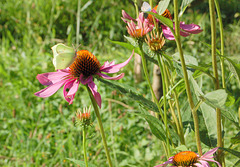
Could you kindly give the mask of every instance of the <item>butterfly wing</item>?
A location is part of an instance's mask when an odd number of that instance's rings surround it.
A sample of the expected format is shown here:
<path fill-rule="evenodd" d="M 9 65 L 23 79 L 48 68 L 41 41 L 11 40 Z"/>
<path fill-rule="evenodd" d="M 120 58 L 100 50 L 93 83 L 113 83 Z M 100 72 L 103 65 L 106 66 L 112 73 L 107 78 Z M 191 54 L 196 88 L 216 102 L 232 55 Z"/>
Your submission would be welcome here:
<path fill-rule="evenodd" d="M 147 2 L 143 2 L 141 9 L 141 11 L 146 12 L 147 12 L 151 11 L 151 7 Z"/>
<path fill-rule="evenodd" d="M 68 67 L 74 62 L 75 58 L 75 53 L 74 49 L 63 44 L 57 44 L 52 47 L 53 53 L 53 63 L 55 67 L 56 71 L 58 69 L 64 69 Z"/>

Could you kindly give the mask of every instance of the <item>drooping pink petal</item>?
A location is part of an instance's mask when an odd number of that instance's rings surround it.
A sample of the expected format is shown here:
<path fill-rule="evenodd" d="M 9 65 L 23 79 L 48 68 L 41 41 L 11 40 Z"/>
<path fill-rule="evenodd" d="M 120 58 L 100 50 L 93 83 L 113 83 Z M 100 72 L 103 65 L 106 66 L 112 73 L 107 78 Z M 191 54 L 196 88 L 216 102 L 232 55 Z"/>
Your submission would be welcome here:
<path fill-rule="evenodd" d="M 171 31 L 170 28 L 164 25 L 161 25 L 162 30 L 163 34 L 164 35 L 166 39 L 171 40 L 175 40 L 174 36 Z"/>
<path fill-rule="evenodd" d="M 203 155 L 202 154 L 201 158 L 209 157 L 209 156 L 214 154 L 218 149 L 220 147 L 215 147 L 217 148 L 214 148 L 207 152 Z"/>
<path fill-rule="evenodd" d="M 133 54 L 129 57 L 130 58 L 125 61 L 125 62 L 118 64 L 114 65 L 104 68 L 101 69 L 100 72 L 112 73 L 116 73 L 117 72 L 123 67 L 127 65 L 131 59 L 134 53 L 134 49 L 132 53 Z"/>
<path fill-rule="evenodd" d="M 92 81 L 93 82 L 88 83 L 88 87 L 89 87 L 93 95 L 93 96 L 95 99 L 99 107 L 101 108 L 101 97 L 99 93 L 97 92 L 97 88 L 96 84 Z"/>
<path fill-rule="evenodd" d="M 217 161 L 210 159 L 208 159 L 204 161 L 207 161 L 214 162 L 218 164 L 219 167 L 221 167 L 221 164 Z"/>
<path fill-rule="evenodd" d="M 100 72 L 103 68 L 106 68 L 115 64 L 115 61 L 112 61 L 110 64 L 107 60 L 100 68 Z"/>
<path fill-rule="evenodd" d="M 210 167 L 210 166 L 207 161 L 199 160 L 198 160 L 202 165 L 204 167 Z M 195 165 L 195 164 L 194 163 L 194 165 Z"/>
<path fill-rule="evenodd" d="M 122 73 L 114 77 L 111 77 L 105 74 L 101 73 L 98 73 L 96 74 L 105 79 L 112 80 L 118 80 L 124 77 L 124 73 Z"/>
<path fill-rule="evenodd" d="M 62 80 L 62 78 L 70 74 L 66 72 L 63 72 L 59 70 L 60 71 L 54 72 L 45 73 L 41 74 L 38 74 L 36 78 L 37 78 L 42 85 L 50 85 L 58 82 Z"/>
<path fill-rule="evenodd" d="M 122 11 L 122 15 L 123 17 L 122 19 L 126 24 L 127 20 L 125 19 L 136 21 L 135 19 L 134 19 L 123 10 Z"/>
<path fill-rule="evenodd" d="M 193 24 L 185 24 L 184 22 L 180 22 L 180 28 L 189 33 L 193 34 L 197 34 L 203 31 L 200 27 L 201 26 L 191 23 Z"/>
<path fill-rule="evenodd" d="M 161 164 L 153 167 L 167 167 L 168 164 L 173 164 L 173 156 L 169 158 L 168 161 L 167 161 L 162 164 Z"/>
<path fill-rule="evenodd" d="M 195 166 L 199 167 L 203 167 L 203 165 L 199 163 L 194 163 Z"/>
<path fill-rule="evenodd" d="M 78 89 L 79 84 L 79 80 L 78 82 L 75 78 L 75 80 L 72 80 L 65 84 L 63 91 L 65 99 L 65 100 L 69 102 L 69 104 L 72 104 L 73 101 L 76 93 Z M 66 89 L 69 89 L 67 93 Z"/>
<path fill-rule="evenodd" d="M 49 86 L 44 89 L 40 90 L 40 91 L 35 93 L 36 96 L 44 98 L 48 97 L 52 95 L 62 86 L 68 81 L 66 80 L 62 80 Z"/>
<path fill-rule="evenodd" d="M 77 80 L 69 80 L 64 86 L 63 90 L 63 94 L 66 101 L 70 104 L 72 104 L 73 100 L 75 96 L 75 93 L 77 92 L 73 93 L 69 94 L 70 90 L 75 86 L 73 86 L 76 81 Z M 68 92 L 67 90 L 68 88 Z M 73 90 L 71 91 L 73 92 Z"/>
<path fill-rule="evenodd" d="M 180 35 L 184 37 L 186 37 L 190 35 L 188 32 L 185 32 L 180 30 Z"/>

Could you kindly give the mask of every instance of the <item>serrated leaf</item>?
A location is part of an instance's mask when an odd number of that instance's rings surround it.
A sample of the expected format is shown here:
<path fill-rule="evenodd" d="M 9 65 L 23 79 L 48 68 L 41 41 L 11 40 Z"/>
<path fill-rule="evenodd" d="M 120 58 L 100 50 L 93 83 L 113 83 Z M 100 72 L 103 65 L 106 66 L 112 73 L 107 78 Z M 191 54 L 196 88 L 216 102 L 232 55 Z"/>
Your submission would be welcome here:
<path fill-rule="evenodd" d="M 181 5 L 181 9 L 179 13 L 179 17 L 181 17 L 185 11 L 188 6 L 193 0 L 183 0 Z"/>
<path fill-rule="evenodd" d="M 136 101 L 141 104 L 148 109 L 155 112 L 159 112 L 159 111 L 156 104 L 152 102 L 152 101 L 145 98 L 141 95 L 137 94 L 134 90 L 134 88 L 132 88 L 128 85 L 122 84 L 124 83 L 119 83 L 114 81 L 106 80 L 102 78 L 98 77 L 96 77 L 99 81 L 105 84 L 111 88 L 112 88 L 119 91 L 123 94 L 131 98 L 132 100 Z"/>
<path fill-rule="evenodd" d="M 165 17 L 152 12 L 146 12 L 149 14 L 153 15 L 155 17 L 161 22 L 167 26 L 173 31 L 173 24 L 172 20 L 169 19 Z"/>
<path fill-rule="evenodd" d="M 83 161 L 73 159 L 69 158 L 66 158 L 69 160 L 75 163 L 76 164 L 81 166 L 82 167 L 86 167 L 85 162 Z M 97 167 L 95 165 L 88 163 L 88 167 Z"/>
<path fill-rule="evenodd" d="M 162 122 L 153 116 L 149 114 L 145 114 L 137 113 L 135 114 L 142 116 L 147 121 L 152 132 L 156 137 L 162 141 L 166 142 L 165 130 L 164 129 L 162 124 L 163 124 Z"/>
<path fill-rule="evenodd" d="M 160 16 L 161 15 L 164 13 L 167 8 L 169 4 L 170 0 L 162 0 L 158 3 L 157 12 Z"/>

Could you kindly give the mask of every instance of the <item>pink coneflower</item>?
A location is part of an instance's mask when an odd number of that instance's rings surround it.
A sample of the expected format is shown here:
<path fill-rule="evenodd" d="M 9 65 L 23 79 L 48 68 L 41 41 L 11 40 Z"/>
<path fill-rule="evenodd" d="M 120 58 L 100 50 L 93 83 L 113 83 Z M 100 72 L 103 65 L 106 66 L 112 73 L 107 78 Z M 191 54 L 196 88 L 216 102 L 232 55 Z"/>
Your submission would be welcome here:
<path fill-rule="evenodd" d="M 180 22 L 180 35 L 184 37 L 186 37 L 190 35 L 191 34 L 197 34 L 203 31 L 200 27 L 199 25 L 193 24 L 185 24 L 184 22 Z M 162 24 L 160 24 L 160 25 L 162 29 L 163 35 L 164 35 L 166 39 L 171 40 L 175 40 L 174 36 L 171 31 L 170 28 Z M 150 5 L 146 2 L 144 2 L 142 8 L 141 8 L 143 12 L 147 12 L 150 11 L 156 13 L 158 12 L 156 12 L 158 5 L 156 6 L 151 10 L 151 9 Z M 170 12 L 167 8 L 161 15 L 171 20 L 172 20 L 172 17 Z M 151 24 L 153 24 L 153 16 L 149 14 L 147 18 L 148 22 Z M 175 25 L 173 21 L 173 26 L 175 30 Z M 157 18 L 156 21 L 158 22 Z"/>
<path fill-rule="evenodd" d="M 207 161 L 213 162 L 217 163 L 219 167 L 221 167 L 220 163 L 212 159 L 215 158 L 211 155 L 213 154 L 217 151 L 218 147 L 215 148 L 209 151 L 200 157 L 197 153 L 190 151 L 186 151 L 180 152 L 174 156 L 169 158 L 168 161 L 167 161 L 162 164 L 155 166 L 156 167 L 167 167 L 169 163 L 174 165 L 170 167 L 184 167 L 182 166 L 189 167 L 209 167 L 209 165 Z"/>
<path fill-rule="evenodd" d="M 64 96 L 67 102 L 68 101 L 71 105 L 78 89 L 79 84 L 87 85 L 91 91 L 96 101 L 101 109 L 101 96 L 97 91 L 97 87 L 93 80 L 93 76 L 96 75 L 105 79 L 112 80 L 118 80 L 124 77 L 124 72 L 114 77 L 111 77 L 101 72 L 110 73 L 115 73 L 119 71 L 123 67 L 128 64 L 133 55 L 134 51 L 133 52 L 129 59 L 124 62 L 120 64 L 116 64 L 116 66 L 114 62 L 109 63 L 108 61 L 101 66 L 99 61 L 97 59 L 93 54 L 86 50 L 81 50 L 77 52 L 73 62 L 70 66 L 65 69 L 59 70 L 56 72 L 52 72 L 40 74 L 37 75 L 37 78 L 41 84 L 49 86 L 44 89 L 40 90 L 41 91 L 35 93 L 35 95 L 44 98 L 48 97 L 52 95 L 60 88 L 64 85 L 63 92 Z"/>
<path fill-rule="evenodd" d="M 123 9 L 122 12 L 122 16 L 123 14 L 122 20 L 127 23 L 127 27 L 126 25 L 129 34 L 133 37 L 136 38 L 140 38 L 144 36 L 153 29 L 153 25 L 148 23 L 146 19 L 144 18 L 143 13 L 143 12 L 140 13 L 138 18 L 136 19 L 134 19 L 127 14 Z M 133 22 L 136 21 L 137 23 L 137 25 Z M 128 20 L 130 21 L 127 21 Z"/>

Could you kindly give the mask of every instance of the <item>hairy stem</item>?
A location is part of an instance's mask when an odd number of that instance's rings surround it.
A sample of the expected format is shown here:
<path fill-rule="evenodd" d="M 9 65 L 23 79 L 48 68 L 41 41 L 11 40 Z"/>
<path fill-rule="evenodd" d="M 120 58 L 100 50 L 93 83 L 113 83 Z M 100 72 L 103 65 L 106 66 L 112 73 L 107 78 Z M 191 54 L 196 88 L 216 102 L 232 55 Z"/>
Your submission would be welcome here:
<path fill-rule="evenodd" d="M 87 153 L 86 148 L 86 134 L 87 128 L 85 125 L 83 128 L 83 144 L 84 156 L 85 166 L 88 167 Z"/>
<path fill-rule="evenodd" d="M 215 10 L 214 1 L 215 0 L 209 0 L 209 9 L 210 13 L 211 29 L 211 45 L 212 63 L 214 78 L 215 78 L 214 82 L 215 88 L 216 90 L 220 88 L 219 83 L 217 67 L 216 50 L 216 24 L 215 13 L 214 8 Z M 217 127 L 217 146 L 219 147 L 223 147 L 222 135 L 221 120 L 221 113 L 220 109 L 216 108 Z M 219 148 L 217 158 L 220 164 L 222 164 L 222 150 L 220 149 Z"/>
<path fill-rule="evenodd" d="M 100 131 L 102 138 L 103 143 L 106 154 L 109 167 L 112 167 L 112 163 L 108 148 L 105 135 L 103 126 L 101 118 L 99 111 L 98 106 L 95 99 L 94 98 L 90 89 L 87 87 L 88 92 L 92 103 L 94 108 L 95 113 L 97 118 L 100 130 Z"/>
<path fill-rule="evenodd" d="M 198 112 L 194 111 L 194 104 L 193 99 L 191 93 L 190 86 L 188 78 L 188 76 L 186 68 L 185 60 L 183 55 L 183 51 L 181 46 L 180 35 L 180 24 L 178 16 L 178 0 L 174 0 L 174 11 L 175 29 L 175 39 L 179 53 L 182 67 L 184 78 L 186 89 L 187 94 L 189 103 L 191 108 L 194 122 L 195 135 L 197 147 L 198 148 L 198 152 L 200 156 L 202 155 L 202 151 L 200 137 L 199 129 L 199 125 L 197 113 Z"/>

